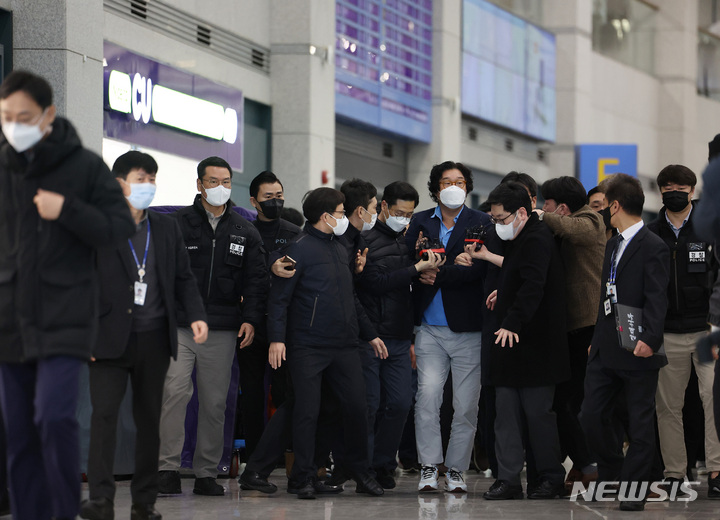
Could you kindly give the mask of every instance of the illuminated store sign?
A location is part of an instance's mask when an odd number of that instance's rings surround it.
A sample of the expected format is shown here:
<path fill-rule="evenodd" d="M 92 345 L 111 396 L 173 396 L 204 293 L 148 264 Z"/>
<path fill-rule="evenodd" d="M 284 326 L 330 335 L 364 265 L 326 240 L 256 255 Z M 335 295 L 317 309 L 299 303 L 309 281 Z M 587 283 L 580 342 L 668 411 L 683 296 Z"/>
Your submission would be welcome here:
<path fill-rule="evenodd" d="M 242 134 L 243 96 L 241 91 L 228 88 L 198 76 L 161 64 L 105 41 L 105 136 L 119 139 L 180 155 L 201 159 L 213 155 L 224 157 L 235 169 L 242 170 Z"/>

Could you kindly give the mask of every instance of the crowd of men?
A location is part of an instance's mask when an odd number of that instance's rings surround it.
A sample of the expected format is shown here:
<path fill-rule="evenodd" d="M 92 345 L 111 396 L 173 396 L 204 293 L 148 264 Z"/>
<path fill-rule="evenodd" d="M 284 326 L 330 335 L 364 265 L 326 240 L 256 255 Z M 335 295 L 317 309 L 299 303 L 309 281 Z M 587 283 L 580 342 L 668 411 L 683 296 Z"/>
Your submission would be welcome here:
<path fill-rule="evenodd" d="M 698 458 L 686 457 L 683 409 L 688 381 L 697 386 L 705 418 L 702 423 L 709 498 L 720 498 L 720 443 L 715 425 L 717 394 L 709 328 L 720 326 L 720 286 L 714 240 L 694 200 L 696 175 L 683 165 L 669 165 L 656 176 L 664 204 L 654 223 L 643 224 L 644 194 L 639 180 L 619 173 L 588 193 L 575 177 L 555 177 L 539 187 L 545 205 L 537 209 L 538 186 L 529 174 L 510 172 L 490 194 L 484 212 L 465 205 L 474 180 L 468 167 L 450 160 L 433 166 L 426 186 L 436 207 L 416 213 L 420 194 L 410 183 L 398 181 L 385 186 L 381 195 L 371 183 L 358 179 L 308 192 L 302 201 L 303 229 L 284 220 L 284 188 L 273 172 L 261 172 L 250 184 L 250 203 L 258 213 L 252 223 L 232 208 L 232 167 L 219 156 L 198 163 L 194 204 L 167 215 L 150 209 L 156 189 L 157 163 L 149 154 L 130 150 L 118 158 L 110 171 L 99 157 L 83 148 L 71 123 L 56 115 L 49 84 L 34 74 L 14 71 L 0 86 L 0 203 L 0 402 L 4 419 L 10 503 L 15 518 L 113 520 L 115 488 L 113 466 L 119 409 L 130 380 L 137 433 L 131 519 L 158 519 L 156 496 L 182 493 L 180 473 L 188 400 L 197 391 L 198 416 L 193 468 L 195 495 L 221 496 L 226 490 L 216 480 L 223 449 L 226 401 L 235 354 L 238 360 L 248 463 L 238 482 L 243 490 L 278 491 L 268 477 L 289 448 L 287 491 L 303 499 L 342 492 L 345 481 L 355 480 L 357 492 L 377 496 L 393 488 L 403 432 L 414 429 L 419 493 L 438 491 L 442 473 L 446 492 L 463 493 L 473 450 L 485 449 L 496 480 L 483 497 L 489 500 L 566 497 L 574 482 L 659 483 L 676 493 Z M 80 367 L 89 361 L 92 412 L 88 467 L 89 499 L 80 501 L 77 405 Z M 620 488 L 620 509 L 642 511 L 647 495 L 625 496 Z M 265 426 L 267 364 L 272 368 L 272 401 L 277 410 Z M 443 404 L 451 406 L 446 429 L 441 420 Z M 330 477 L 324 471 L 330 455 L 335 464 Z M 568 456 L 573 464 L 567 475 L 562 463 Z M 483 446 L 477 442 L 479 410 Z"/>

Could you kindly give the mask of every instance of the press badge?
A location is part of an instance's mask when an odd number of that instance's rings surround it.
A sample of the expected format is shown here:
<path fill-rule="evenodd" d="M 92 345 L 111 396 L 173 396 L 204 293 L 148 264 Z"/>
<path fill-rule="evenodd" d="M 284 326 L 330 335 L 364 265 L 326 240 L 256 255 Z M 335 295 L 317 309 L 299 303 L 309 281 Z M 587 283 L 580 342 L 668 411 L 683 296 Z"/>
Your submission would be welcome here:
<path fill-rule="evenodd" d="M 605 316 L 609 316 L 612 311 L 612 308 L 611 303 L 609 299 L 606 299 L 604 302 L 604 308 Z"/>
<path fill-rule="evenodd" d="M 607 286 L 607 296 L 609 296 L 609 301 L 612 303 L 617 303 L 617 291 L 616 286 L 617 285 L 608 283 Z"/>
<path fill-rule="evenodd" d="M 136 281 L 134 285 L 134 304 L 136 305 L 143 306 L 145 302 L 147 290 L 147 283 L 140 282 Z"/>

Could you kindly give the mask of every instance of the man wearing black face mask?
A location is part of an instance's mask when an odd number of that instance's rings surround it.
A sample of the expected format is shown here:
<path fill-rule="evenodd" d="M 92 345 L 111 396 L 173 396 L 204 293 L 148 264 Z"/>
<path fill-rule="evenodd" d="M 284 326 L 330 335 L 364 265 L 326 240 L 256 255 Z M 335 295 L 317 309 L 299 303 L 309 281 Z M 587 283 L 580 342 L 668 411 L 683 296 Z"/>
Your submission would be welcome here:
<path fill-rule="evenodd" d="M 660 370 L 656 400 L 660 445 L 665 465 L 665 479 L 670 482 L 683 480 L 688 465 L 685 451 L 676 448 L 684 445 L 682 413 L 685 391 L 693 364 L 698 377 L 699 390 L 705 413 L 705 446 L 709 483 L 708 498 L 720 498 L 720 443 L 715 433 L 712 390 L 714 375 L 713 364 L 700 362 L 694 346 L 708 332 L 707 320 L 712 283 L 717 273 L 717 265 L 708 243 L 698 237 L 693 224 L 694 205 L 692 199 L 697 176 L 683 165 L 669 165 L 658 174 L 657 183 L 661 191 L 664 205 L 656 220 L 647 227 L 665 241 L 671 251 L 670 270 L 671 275 L 668 290 L 668 306 L 664 329 L 664 341 L 668 364 Z"/>
<path fill-rule="evenodd" d="M 243 422 L 246 444 L 246 453 L 249 458 L 255 449 L 264 430 L 266 396 L 265 391 L 264 379 L 268 356 L 268 344 L 265 322 L 257 330 L 252 344 L 238 351 L 238 358 L 242 391 L 241 399 L 242 403 Z M 250 203 L 258 211 L 258 218 L 253 223 L 262 238 L 266 263 L 270 266 L 269 255 L 289 243 L 301 232 L 300 228 L 291 223 L 279 218 L 284 205 L 284 186 L 273 172 L 263 171 L 252 180 L 249 187 Z M 274 405 L 279 406 L 286 376 L 284 372 L 273 374 L 273 389 Z"/>

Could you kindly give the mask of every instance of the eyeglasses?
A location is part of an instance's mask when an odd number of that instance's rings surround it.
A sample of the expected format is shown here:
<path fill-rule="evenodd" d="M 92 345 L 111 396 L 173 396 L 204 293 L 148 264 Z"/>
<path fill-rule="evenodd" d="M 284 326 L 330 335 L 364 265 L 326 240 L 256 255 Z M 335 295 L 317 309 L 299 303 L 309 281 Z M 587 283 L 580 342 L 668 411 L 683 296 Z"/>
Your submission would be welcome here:
<path fill-rule="evenodd" d="M 466 184 L 467 184 L 465 180 L 461 179 L 461 180 L 454 181 L 446 180 L 441 180 L 439 183 L 440 187 L 443 189 L 447 188 L 451 186 L 456 186 L 462 189 L 466 188 Z"/>
<path fill-rule="evenodd" d="M 497 219 L 493 217 L 490 217 L 491 222 L 496 225 L 497 224 L 505 225 L 505 221 L 510 217 L 516 214 L 518 212 L 514 212 L 501 219 Z"/>
<path fill-rule="evenodd" d="M 210 178 L 212 179 L 202 180 L 203 183 L 209 185 L 211 189 L 212 188 L 216 187 L 221 184 L 222 184 L 223 187 L 230 189 L 232 185 L 232 180 L 230 179 L 226 179 L 222 181 L 222 182 L 214 178 Z"/>
<path fill-rule="evenodd" d="M 412 218 L 414 212 L 404 212 L 396 210 L 392 211 L 392 212 L 388 210 L 388 213 L 390 216 L 402 218 Z"/>

